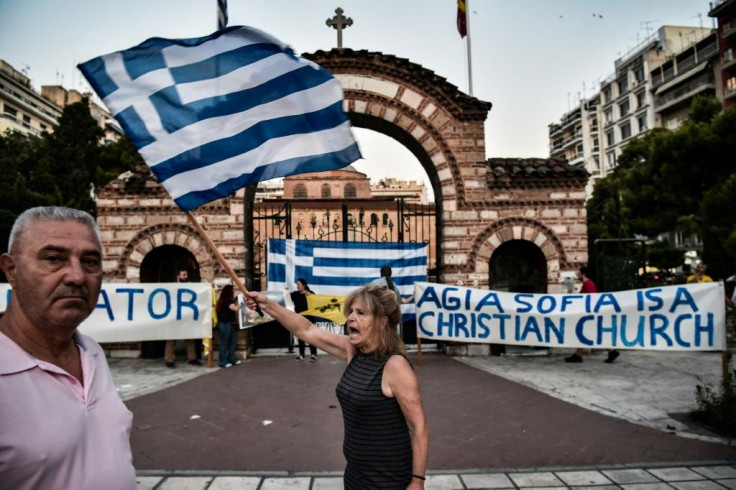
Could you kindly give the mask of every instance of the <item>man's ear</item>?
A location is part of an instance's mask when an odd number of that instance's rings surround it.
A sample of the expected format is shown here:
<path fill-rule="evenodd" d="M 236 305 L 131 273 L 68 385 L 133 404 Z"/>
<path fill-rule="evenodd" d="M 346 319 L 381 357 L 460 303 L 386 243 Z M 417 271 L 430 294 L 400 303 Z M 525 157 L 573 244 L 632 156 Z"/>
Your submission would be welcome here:
<path fill-rule="evenodd" d="M 16 266 L 15 262 L 12 256 L 7 253 L 3 253 L 0 257 L 0 267 L 5 275 L 11 287 L 14 287 Z"/>

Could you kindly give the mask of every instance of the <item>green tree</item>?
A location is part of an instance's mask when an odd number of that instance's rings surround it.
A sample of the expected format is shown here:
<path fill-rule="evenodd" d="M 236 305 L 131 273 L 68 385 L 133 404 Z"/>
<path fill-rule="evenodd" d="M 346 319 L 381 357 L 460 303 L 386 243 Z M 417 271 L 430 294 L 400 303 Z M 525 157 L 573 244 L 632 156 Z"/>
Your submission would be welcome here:
<path fill-rule="evenodd" d="M 702 220 L 701 232 L 704 244 L 703 259 L 709 266 L 709 270 L 721 271 L 721 277 L 736 273 L 736 171 L 724 182 L 715 186 L 706 193 L 700 209 Z"/>
<path fill-rule="evenodd" d="M 666 240 L 662 241 L 657 241 L 647 246 L 647 259 L 648 265 L 660 269 L 668 269 L 677 268 L 683 264 L 683 251 L 674 247 Z"/>
<path fill-rule="evenodd" d="M 0 229 L 9 229 L 17 216 L 21 212 L 30 205 L 48 205 L 55 202 L 53 197 L 46 192 L 49 186 L 49 179 L 45 170 L 48 166 L 45 141 L 41 138 L 28 138 L 18 133 L 8 133 L 0 138 L 0 166 L 3 170 L 4 176 L 0 181 Z"/>
<path fill-rule="evenodd" d="M 125 137 L 117 142 L 106 146 L 101 143 L 102 130 L 90 115 L 87 100 L 77 103 L 66 106 L 53 133 L 43 133 L 40 137 L 26 136 L 10 131 L 0 136 L 0 164 L 5 176 L 0 182 L 0 250 L 5 248 L 9 230 L 18 214 L 30 207 L 42 205 L 62 205 L 85 210 L 95 215 L 96 211 L 91 191 L 93 187 L 99 188 L 123 172 L 134 168 L 135 163 L 141 160 L 138 153 Z"/>
<path fill-rule="evenodd" d="M 81 102 L 68 105 L 63 112 L 58 124 L 53 133 L 45 135 L 49 160 L 48 175 L 54 178 L 51 189 L 58 198 L 57 204 L 84 210 L 94 214 L 95 210 L 93 199 L 90 192 L 97 166 L 101 163 L 101 148 L 99 142 L 103 135 L 103 131 L 91 117 L 86 99 Z"/>
<path fill-rule="evenodd" d="M 721 224 L 726 215 L 733 214 L 734 204 L 726 190 L 717 192 L 736 171 L 736 108 L 721 112 L 721 104 L 714 98 L 696 97 L 692 104 L 689 118 L 677 130 L 655 129 L 629 143 L 619 157 L 619 165 L 611 175 L 598 181 L 588 207 L 589 238 L 644 236 L 652 238 L 667 232 L 700 233 L 703 238 L 703 255 L 711 263 L 708 270 L 721 277 L 730 273 L 727 255 L 722 249 L 727 239 L 723 234 L 728 224 Z M 710 191 L 714 191 L 709 208 L 703 207 Z"/>

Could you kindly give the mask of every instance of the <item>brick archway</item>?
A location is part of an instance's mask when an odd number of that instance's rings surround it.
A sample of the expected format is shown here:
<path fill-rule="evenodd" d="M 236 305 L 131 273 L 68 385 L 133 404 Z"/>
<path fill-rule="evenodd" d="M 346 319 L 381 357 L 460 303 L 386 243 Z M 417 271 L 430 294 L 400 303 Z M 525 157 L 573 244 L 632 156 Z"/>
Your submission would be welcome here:
<path fill-rule="evenodd" d="M 487 286 L 487 279 L 482 280 L 488 276 L 488 265 L 495 250 L 504 243 L 514 240 L 524 240 L 534 244 L 540 249 L 547 262 L 547 284 L 559 282 L 559 271 L 570 267 L 564 247 L 556 233 L 548 227 L 534 220 L 522 218 L 510 218 L 497 221 L 488 226 L 482 233 L 477 236 L 470 250 L 468 263 L 471 274 L 475 274 L 479 283 Z"/>
<path fill-rule="evenodd" d="M 469 206 L 469 201 L 483 197 L 482 182 L 486 173 L 484 123 L 492 105 L 463 93 L 444 78 L 419 65 L 398 57 L 376 52 L 334 49 L 304 55 L 327 69 L 341 81 L 345 96 L 344 107 L 354 126 L 370 129 L 394 138 L 412 152 L 427 173 L 433 188 L 437 206 L 437 222 L 448 221 L 443 215 L 456 212 Z M 443 278 L 443 257 L 439 246 L 436 261 L 440 278 Z M 443 226 L 437 226 L 436 243 L 443 242 Z"/>
<path fill-rule="evenodd" d="M 163 224 L 149 227 L 143 230 L 130 240 L 118 260 L 117 271 L 121 278 L 129 282 L 139 282 L 141 265 L 147 254 L 156 248 L 165 245 L 177 245 L 191 252 L 199 266 L 201 281 L 212 282 L 215 275 L 216 259 L 197 232 L 189 226 L 176 224 Z"/>

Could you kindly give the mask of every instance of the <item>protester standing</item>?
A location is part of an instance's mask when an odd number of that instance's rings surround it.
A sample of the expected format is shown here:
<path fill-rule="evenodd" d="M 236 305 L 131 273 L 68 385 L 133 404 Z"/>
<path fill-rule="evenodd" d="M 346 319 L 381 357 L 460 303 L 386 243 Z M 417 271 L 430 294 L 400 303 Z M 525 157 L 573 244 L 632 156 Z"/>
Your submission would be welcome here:
<path fill-rule="evenodd" d="M 301 313 L 308 310 L 308 305 L 307 296 L 314 294 L 314 292 L 308 286 L 306 279 L 300 277 L 296 282 L 296 291 L 290 293 L 292 301 L 294 304 L 294 311 L 297 313 Z M 303 361 L 306 351 L 306 344 L 302 339 L 298 339 L 298 345 L 299 353 L 295 360 Z M 309 344 L 310 354 L 310 361 L 314 363 L 317 359 L 317 348 L 311 344 Z"/>
<path fill-rule="evenodd" d="M 580 291 L 583 294 L 590 294 L 598 292 L 596 285 L 589 276 L 589 270 L 587 266 L 582 266 L 579 270 L 579 277 L 582 281 L 582 285 Z M 583 348 L 577 348 L 574 354 L 565 358 L 565 362 L 572 363 L 579 363 L 583 362 Z M 619 357 L 620 353 L 618 350 L 613 349 L 609 349 L 607 359 L 603 362 L 608 363 L 612 363 Z"/>
<path fill-rule="evenodd" d="M 704 283 L 713 282 L 712 278 L 705 274 L 707 267 L 703 262 L 699 262 L 696 266 L 696 270 L 694 274 L 688 276 L 687 281 L 688 284 L 693 283 Z"/>
<path fill-rule="evenodd" d="M 395 293 L 382 286 L 370 284 L 353 291 L 344 302 L 349 335 L 341 335 L 320 329 L 304 317 L 282 307 L 261 293 L 255 292 L 248 293 L 250 308 L 258 306 L 299 338 L 348 363 L 336 391 L 342 408 L 345 430 L 343 450 L 347 463 L 344 475 L 345 489 L 370 488 L 423 488 L 428 457 L 429 433 L 417 378 L 405 354 L 405 348 L 397 332 L 401 316 Z"/>
<path fill-rule="evenodd" d="M 380 269 L 380 277 L 371 282 L 375 284 L 380 284 L 385 286 L 396 294 L 397 300 L 400 304 L 402 301 L 398 288 L 394 282 L 392 276 L 392 268 L 388 265 L 383 265 Z"/>
<path fill-rule="evenodd" d="M 11 230 L 8 252 L 0 256 L 0 265 L 13 289 L 8 309 L 0 316 L 0 487 L 11 489 L 134 489 L 136 484 L 129 440 L 133 416 L 119 397 L 103 352 L 96 342 L 78 331 L 77 327 L 96 307 L 102 281 L 102 252 L 99 230 L 93 218 L 85 212 L 61 207 L 38 207 L 27 210 L 18 217 Z"/>
<path fill-rule="evenodd" d="M 218 320 L 218 329 L 220 333 L 220 342 L 218 363 L 220 367 L 229 367 L 242 363 L 236 357 L 237 335 L 237 330 L 233 325 L 233 321 L 238 311 L 242 308 L 243 304 L 238 304 L 234 292 L 233 286 L 228 284 L 224 286 L 217 303 L 216 309 Z"/>
<path fill-rule="evenodd" d="M 165 357 L 165 365 L 169 368 L 175 368 L 175 355 L 176 339 L 170 339 L 166 341 L 164 359 Z M 186 339 L 185 343 L 187 360 L 190 365 L 202 366 L 201 362 L 196 356 L 195 339 Z M 177 271 L 176 282 L 181 283 L 189 282 L 189 277 L 187 269 L 181 269 Z"/>

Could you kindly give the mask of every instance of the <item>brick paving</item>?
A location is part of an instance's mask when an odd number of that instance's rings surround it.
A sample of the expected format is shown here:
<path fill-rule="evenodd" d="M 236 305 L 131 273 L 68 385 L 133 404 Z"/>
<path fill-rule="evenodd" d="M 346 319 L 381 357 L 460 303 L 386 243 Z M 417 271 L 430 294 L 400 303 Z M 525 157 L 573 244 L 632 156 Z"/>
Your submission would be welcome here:
<path fill-rule="evenodd" d="M 131 440 L 136 470 L 339 472 L 345 467 L 341 449 L 343 419 L 333 390 L 346 364 L 322 354 L 318 362 L 296 361 L 291 357 L 257 357 L 231 368 L 214 371 L 173 387 L 125 401 L 135 416 Z M 454 470 L 596 466 L 711 461 L 736 461 L 736 447 L 669 434 L 590 411 L 464 364 L 440 354 L 425 354 L 423 366 L 416 366 L 431 431 L 429 470 Z"/>

